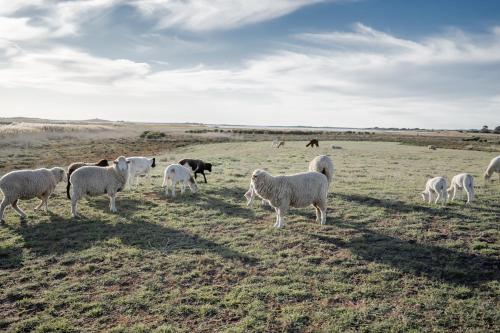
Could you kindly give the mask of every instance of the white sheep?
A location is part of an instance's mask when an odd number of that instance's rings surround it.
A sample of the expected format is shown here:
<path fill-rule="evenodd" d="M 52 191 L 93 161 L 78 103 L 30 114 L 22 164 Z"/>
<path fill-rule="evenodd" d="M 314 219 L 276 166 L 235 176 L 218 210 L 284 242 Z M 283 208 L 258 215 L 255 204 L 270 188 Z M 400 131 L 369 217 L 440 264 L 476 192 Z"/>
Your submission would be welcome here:
<path fill-rule="evenodd" d="M 252 175 L 250 187 L 245 196 L 250 204 L 255 194 L 268 202 L 276 211 L 277 215 L 274 227 L 280 228 L 284 226 L 284 216 L 290 207 L 294 207 L 298 208 L 313 205 L 316 211 L 316 221 L 322 224 L 326 224 L 326 209 L 328 189 L 329 184 L 325 175 L 317 172 L 306 172 L 283 176 L 273 176 L 262 170 L 255 170 Z"/>
<path fill-rule="evenodd" d="M 453 190 L 453 195 L 451 201 L 454 201 L 456 194 L 458 190 L 464 190 L 467 194 L 467 205 L 474 200 L 475 193 L 474 190 L 474 184 L 473 175 L 466 173 L 462 173 L 456 175 L 452 178 L 450 186 L 447 190 L 449 196 Z"/>
<path fill-rule="evenodd" d="M 26 215 L 17 205 L 18 199 L 25 200 L 35 198 L 41 199 L 40 203 L 35 209 L 35 211 L 40 209 L 45 204 L 45 211 L 48 211 L 48 200 L 58 183 L 64 180 L 65 176 L 65 172 L 63 168 L 57 167 L 49 169 L 44 168 L 33 170 L 21 170 L 9 172 L 0 179 L 0 189 L 5 196 L 0 205 L 0 221 L 3 221 L 4 212 L 9 203 L 19 215 L 24 218 Z"/>
<path fill-rule="evenodd" d="M 164 172 L 164 178 L 163 182 L 162 187 L 165 187 L 166 196 L 168 197 L 169 179 L 172 187 L 172 197 L 175 197 L 176 186 L 177 182 L 181 182 L 181 194 L 183 194 L 185 190 L 186 185 L 189 187 L 192 193 L 196 193 L 198 189 L 197 185 L 195 180 L 191 174 L 189 169 L 179 164 L 172 164 L 167 166 Z"/>
<path fill-rule="evenodd" d="M 129 157 L 125 159 L 130 162 L 129 165 L 129 169 L 128 184 L 130 188 L 133 184 L 135 179 L 135 185 L 138 185 L 139 181 L 139 176 L 143 175 L 147 175 L 150 181 L 150 172 L 152 167 L 153 169 L 156 165 L 155 162 L 155 158 L 137 157 Z"/>
<path fill-rule="evenodd" d="M 432 202 L 433 196 L 434 194 L 438 194 L 435 200 L 436 205 L 441 198 L 443 200 L 443 204 L 445 204 L 448 196 L 447 193 L 447 183 L 445 177 L 436 177 L 429 179 L 426 183 L 425 190 L 421 194 L 424 201 Z"/>
<path fill-rule="evenodd" d="M 334 166 L 333 162 L 329 156 L 325 155 L 320 155 L 316 157 L 309 163 L 309 171 L 313 171 L 318 172 L 324 174 L 327 178 L 329 185 L 332 181 L 333 179 L 334 170 Z"/>
<path fill-rule="evenodd" d="M 93 196 L 107 194 L 110 198 L 110 208 L 111 212 L 117 212 L 115 204 L 116 194 L 124 189 L 127 182 L 128 174 L 128 167 L 129 163 L 124 156 L 121 156 L 114 161 L 112 166 L 105 167 L 91 166 L 84 166 L 78 169 L 71 175 L 70 180 L 72 185 L 71 202 L 71 213 L 72 217 L 76 217 L 77 213 L 77 204 L 78 200 L 86 196 Z"/>
<path fill-rule="evenodd" d="M 500 156 L 497 156 L 491 160 L 484 174 L 484 177 L 485 181 L 489 181 L 494 173 L 498 173 L 499 177 L 499 182 L 500 180 Z"/>
<path fill-rule="evenodd" d="M 284 147 L 285 145 L 285 141 L 280 141 L 276 139 L 274 141 L 273 139 L 272 146 L 273 148 L 277 148 Z"/>

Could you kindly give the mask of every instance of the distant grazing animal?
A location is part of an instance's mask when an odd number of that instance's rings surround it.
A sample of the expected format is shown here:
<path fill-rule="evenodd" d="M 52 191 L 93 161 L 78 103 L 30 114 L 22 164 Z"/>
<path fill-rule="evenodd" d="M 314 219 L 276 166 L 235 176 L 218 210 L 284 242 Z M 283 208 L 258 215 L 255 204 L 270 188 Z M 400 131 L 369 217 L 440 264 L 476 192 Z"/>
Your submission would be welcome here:
<path fill-rule="evenodd" d="M 317 139 L 314 139 L 310 140 L 308 144 L 307 143 L 306 147 L 312 146 L 311 147 L 317 146 L 315 147 L 319 147 L 319 141 Z"/>
<path fill-rule="evenodd" d="M 206 163 L 201 160 L 191 159 L 184 159 L 180 161 L 179 160 L 179 164 L 185 167 L 189 168 L 193 171 L 195 179 L 196 179 L 198 173 L 202 174 L 204 178 L 204 182 L 207 183 L 206 177 L 204 171 L 212 172 L 212 164 L 210 163 Z"/>
<path fill-rule="evenodd" d="M 436 150 L 437 148 L 437 147 L 433 145 L 429 145 L 427 148 L 430 150 Z"/>
<path fill-rule="evenodd" d="M 67 184 L 66 188 L 67 198 L 71 200 L 70 193 L 70 188 L 71 186 L 70 177 L 74 171 L 83 166 L 95 166 L 104 167 L 109 166 L 108 161 L 107 159 L 103 159 L 95 163 L 76 162 L 71 164 L 70 164 L 68 168 L 67 179 Z"/>
<path fill-rule="evenodd" d="M 332 145 L 331 148 L 334 149 L 344 149 L 340 146 Z"/>
<path fill-rule="evenodd" d="M 316 211 L 316 221 L 322 225 L 326 223 L 326 209 L 328 190 L 328 181 L 325 175 L 317 172 L 307 172 L 284 176 L 273 176 L 262 170 L 255 170 L 252 175 L 249 189 L 245 194 L 249 206 L 252 202 L 255 195 L 256 195 L 267 201 L 275 210 L 277 214 L 276 221 L 274 227 L 280 228 L 284 226 L 284 216 L 290 207 L 294 207 L 298 208 L 313 205 Z"/>
<path fill-rule="evenodd" d="M 40 203 L 35 209 L 35 211 L 45 205 L 45 211 L 48 211 L 48 200 L 58 183 L 64 180 L 65 172 L 63 168 L 57 167 L 49 169 L 21 170 L 9 172 L 0 178 L 0 189 L 4 196 L 0 206 L 0 221 L 4 221 L 3 217 L 5 209 L 9 204 L 22 218 L 27 216 L 17 205 L 18 199 L 25 200 L 35 198 L 41 199 Z"/>
<path fill-rule="evenodd" d="M 89 166 L 84 166 L 78 169 L 71 175 L 70 180 L 72 184 L 71 203 L 71 213 L 72 217 L 76 217 L 77 213 L 77 204 L 78 200 L 86 196 L 94 196 L 106 194 L 110 197 L 110 208 L 111 212 L 117 212 L 115 204 L 116 194 L 124 189 L 127 181 L 129 170 L 128 166 L 130 162 L 126 160 L 125 156 L 121 156 L 114 160 L 112 166 L 105 167 Z"/>
<path fill-rule="evenodd" d="M 285 143 L 285 141 L 283 141 L 273 140 L 272 145 L 272 147 L 277 148 L 284 147 Z"/>
<path fill-rule="evenodd" d="M 315 171 L 324 174 L 327 178 L 329 185 L 332 181 L 334 172 L 334 166 L 332 161 L 331 158 L 326 155 L 320 155 L 316 157 L 309 163 L 309 171 Z"/>
<path fill-rule="evenodd" d="M 198 189 L 196 182 L 187 168 L 179 164 L 171 164 L 165 169 L 164 174 L 164 178 L 163 182 L 162 187 L 165 187 L 165 193 L 168 197 L 169 180 L 172 188 L 172 197 L 175 197 L 176 187 L 177 182 L 181 182 L 181 194 L 183 194 L 185 190 L 186 185 L 189 187 L 192 193 L 196 193 Z"/>
<path fill-rule="evenodd" d="M 430 179 L 426 183 L 425 190 L 421 194 L 424 201 L 432 202 L 433 196 L 434 194 L 438 194 L 434 203 L 437 204 L 440 199 L 442 199 L 444 204 L 446 203 L 448 195 L 447 194 L 447 183 L 445 177 L 435 177 Z"/>
<path fill-rule="evenodd" d="M 489 164 L 484 174 L 484 177 L 485 181 L 490 181 L 490 180 L 492 176 L 495 172 L 498 173 L 499 177 L 499 182 L 500 180 L 500 156 L 496 156 L 498 157 L 493 158 Z"/>
<path fill-rule="evenodd" d="M 139 176 L 143 175 L 147 175 L 150 181 L 150 172 L 152 167 L 153 169 L 156 165 L 155 162 L 155 158 L 137 157 L 127 157 L 126 160 L 130 162 L 129 165 L 129 170 L 128 183 L 130 187 L 132 186 L 135 178 L 135 185 L 138 185 L 139 181 Z"/>
<path fill-rule="evenodd" d="M 464 190 L 467 194 L 467 202 L 468 204 L 474 200 L 475 193 L 474 190 L 474 184 L 473 175 L 466 173 L 462 173 L 457 175 L 452 178 L 450 187 L 446 190 L 449 196 L 453 190 L 453 195 L 451 201 L 454 201 L 456 194 L 458 190 Z"/>

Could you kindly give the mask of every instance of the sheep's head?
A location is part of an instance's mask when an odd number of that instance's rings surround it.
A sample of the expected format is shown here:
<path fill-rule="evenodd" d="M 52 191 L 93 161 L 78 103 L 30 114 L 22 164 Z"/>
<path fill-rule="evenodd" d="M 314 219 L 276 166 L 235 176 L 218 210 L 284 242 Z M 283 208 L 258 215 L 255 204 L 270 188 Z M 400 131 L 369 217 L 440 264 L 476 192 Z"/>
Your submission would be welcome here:
<path fill-rule="evenodd" d="M 188 185 L 190 189 L 193 193 L 196 193 L 198 191 L 198 187 L 196 182 L 194 178 L 190 175 L 189 178 Z"/>
<path fill-rule="evenodd" d="M 487 173 L 489 172 L 485 172 L 484 175 L 484 180 L 487 182 L 489 182 L 491 178 L 491 175 Z"/>
<path fill-rule="evenodd" d="M 428 201 L 428 193 L 426 192 L 421 192 L 421 194 L 423 201 Z"/>
<path fill-rule="evenodd" d="M 212 164 L 210 163 L 205 163 L 205 169 L 210 172 L 212 172 Z"/>
<path fill-rule="evenodd" d="M 120 156 L 115 160 L 113 162 L 116 168 L 121 171 L 127 171 L 128 169 L 128 164 L 131 162 L 127 160 L 126 159 L 124 156 Z"/>
<path fill-rule="evenodd" d="M 153 156 L 152 161 L 151 167 L 153 168 L 156 167 L 155 159 Z"/>
<path fill-rule="evenodd" d="M 108 160 L 107 159 L 103 159 L 101 160 L 95 164 L 96 166 L 103 167 L 109 166 Z"/>
<path fill-rule="evenodd" d="M 63 181 L 66 177 L 66 173 L 64 169 L 59 167 L 55 167 L 51 169 L 51 171 L 55 178 L 57 182 L 59 182 Z"/>
<path fill-rule="evenodd" d="M 253 183 L 260 182 L 265 176 L 266 178 L 267 172 L 263 170 L 257 169 L 252 173 L 251 180 Z"/>

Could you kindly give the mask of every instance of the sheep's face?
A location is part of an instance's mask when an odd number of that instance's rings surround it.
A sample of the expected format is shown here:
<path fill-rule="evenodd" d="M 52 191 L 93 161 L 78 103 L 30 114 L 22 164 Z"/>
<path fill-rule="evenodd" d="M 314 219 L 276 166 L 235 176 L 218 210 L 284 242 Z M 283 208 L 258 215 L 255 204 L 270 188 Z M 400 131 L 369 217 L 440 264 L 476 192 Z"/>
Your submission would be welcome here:
<path fill-rule="evenodd" d="M 254 183 L 259 183 L 261 179 L 265 176 L 265 171 L 261 170 L 255 170 L 252 175 L 251 177 L 251 181 Z"/>
<path fill-rule="evenodd" d="M 198 187 L 195 180 L 191 175 L 188 182 L 188 185 L 190 189 L 193 193 L 196 193 L 198 191 Z"/>
<path fill-rule="evenodd" d="M 486 172 L 484 174 L 484 179 L 486 182 L 490 181 L 491 176 Z"/>
<path fill-rule="evenodd" d="M 118 158 L 113 162 L 117 169 L 121 171 L 126 171 L 128 170 L 128 166 L 130 162 L 131 161 L 127 161 L 125 157 L 121 156 Z"/>
<path fill-rule="evenodd" d="M 156 167 L 155 158 L 152 158 L 152 162 L 151 166 L 152 168 Z"/>
<path fill-rule="evenodd" d="M 205 169 L 210 172 L 212 172 L 212 164 L 210 163 L 205 163 Z"/>
<path fill-rule="evenodd" d="M 66 173 L 64 169 L 59 167 L 56 167 L 52 169 L 52 173 L 54 174 L 54 178 L 55 177 L 57 182 L 60 182 L 66 179 Z"/>
<path fill-rule="evenodd" d="M 421 194 L 423 201 L 428 201 L 428 193 L 424 192 L 421 192 Z"/>

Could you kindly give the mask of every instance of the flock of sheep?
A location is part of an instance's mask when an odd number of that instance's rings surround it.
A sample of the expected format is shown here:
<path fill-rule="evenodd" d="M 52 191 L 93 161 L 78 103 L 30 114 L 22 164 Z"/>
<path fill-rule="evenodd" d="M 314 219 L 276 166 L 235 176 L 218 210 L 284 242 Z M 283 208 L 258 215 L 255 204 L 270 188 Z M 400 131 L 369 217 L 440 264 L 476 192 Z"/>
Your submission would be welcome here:
<path fill-rule="evenodd" d="M 107 160 L 102 160 L 96 163 L 73 163 L 68 168 L 67 177 L 64 168 L 56 167 L 50 169 L 22 170 L 9 172 L 0 178 L 0 189 L 4 196 L 0 206 L 0 221 L 4 222 L 4 211 L 10 205 L 22 218 L 27 216 L 18 206 L 18 201 L 36 198 L 42 200 L 35 210 L 39 210 L 43 206 L 48 211 L 48 200 L 58 183 L 67 178 L 67 196 L 71 201 L 71 217 L 77 217 L 77 203 L 81 198 L 105 194 L 109 196 L 111 213 L 117 211 L 115 201 L 117 193 L 123 190 L 127 184 L 131 186 L 139 184 L 137 177 L 150 174 L 151 169 L 156 166 L 155 158 L 119 156 L 110 166 Z M 326 155 L 319 155 L 310 162 L 308 171 L 290 175 L 274 176 L 263 170 L 258 169 L 252 173 L 249 190 L 245 194 L 249 206 L 257 195 L 263 202 L 275 209 L 277 215 L 275 227 L 280 228 L 284 226 L 284 216 L 290 207 L 300 208 L 312 205 L 316 211 L 316 221 L 321 224 L 326 224 L 327 196 L 334 172 L 333 161 Z M 205 171 L 212 172 L 212 165 L 199 160 L 185 159 L 167 166 L 164 172 L 163 186 L 168 197 L 170 187 L 173 198 L 175 195 L 177 182 L 181 184 L 181 194 L 188 186 L 193 193 L 197 192 L 196 175 L 202 174 L 206 183 Z M 428 180 L 425 189 L 422 193 L 422 198 L 430 203 L 436 194 L 435 204 L 441 199 L 445 204 L 449 194 L 453 193 L 452 201 L 460 189 L 467 193 L 467 204 L 474 200 L 474 181 L 472 175 L 464 172 L 453 177 L 449 189 L 445 177 L 436 177 Z M 500 174 L 500 156 L 491 160 L 484 175 L 485 180 L 489 180 L 495 172 Z M 274 147 L 284 146 L 284 142 L 273 142 Z M 311 142 L 317 145 L 317 140 L 311 140 L 308 145 L 312 146 Z"/>

